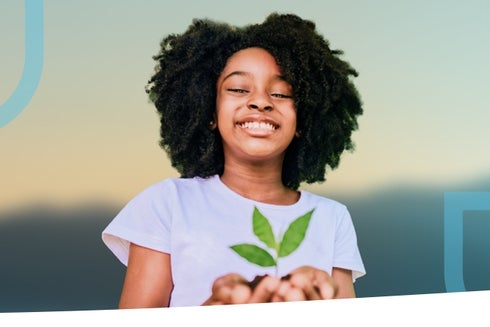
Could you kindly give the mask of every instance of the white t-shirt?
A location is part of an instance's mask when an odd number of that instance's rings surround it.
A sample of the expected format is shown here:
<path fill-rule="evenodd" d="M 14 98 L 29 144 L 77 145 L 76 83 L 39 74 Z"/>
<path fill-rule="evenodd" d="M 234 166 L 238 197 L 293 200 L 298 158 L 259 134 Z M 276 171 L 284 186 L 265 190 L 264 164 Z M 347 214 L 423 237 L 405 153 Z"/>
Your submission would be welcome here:
<path fill-rule="evenodd" d="M 270 251 L 253 232 L 252 217 L 255 206 L 267 218 L 277 239 L 283 234 L 291 222 L 314 208 L 304 240 L 297 249 L 288 256 L 278 259 L 277 276 L 283 276 L 299 266 L 308 265 L 330 272 L 336 267 L 352 270 L 354 280 L 366 273 L 358 248 L 355 230 L 350 216 L 345 206 L 335 201 L 302 190 L 300 199 L 293 205 L 273 205 L 250 200 L 234 192 L 221 182 L 218 175 L 208 178 L 182 178 L 168 179 L 149 186 L 128 203 L 105 229 L 102 233 L 102 240 L 123 264 L 127 265 L 130 242 L 149 248 L 170 254 L 172 275 L 174 286 L 171 297 L 170 306 L 196 306 L 201 304 L 210 296 L 212 284 L 216 278 L 231 272 L 241 274 L 250 281 L 257 275 L 276 275 L 276 267 L 264 267 L 251 263 L 237 254 L 230 246 L 243 243 L 254 244 Z"/>

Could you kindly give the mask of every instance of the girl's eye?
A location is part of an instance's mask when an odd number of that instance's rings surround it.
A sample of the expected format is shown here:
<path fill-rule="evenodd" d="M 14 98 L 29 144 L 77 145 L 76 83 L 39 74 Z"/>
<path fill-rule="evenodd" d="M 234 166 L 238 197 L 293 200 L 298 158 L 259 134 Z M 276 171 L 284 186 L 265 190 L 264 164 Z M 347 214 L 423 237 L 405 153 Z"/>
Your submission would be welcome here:
<path fill-rule="evenodd" d="M 237 93 L 248 93 L 248 90 L 237 88 L 230 88 L 226 90 L 232 92 Z"/>
<path fill-rule="evenodd" d="M 283 99 L 287 99 L 294 98 L 290 95 L 279 93 L 272 93 L 271 96 L 274 97 Z"/>

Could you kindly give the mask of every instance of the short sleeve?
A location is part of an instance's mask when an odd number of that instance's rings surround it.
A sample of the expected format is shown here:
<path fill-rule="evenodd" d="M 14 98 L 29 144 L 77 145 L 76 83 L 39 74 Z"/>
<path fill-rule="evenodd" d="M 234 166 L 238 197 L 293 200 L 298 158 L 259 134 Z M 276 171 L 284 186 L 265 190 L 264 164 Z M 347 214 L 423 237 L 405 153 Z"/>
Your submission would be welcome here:
<path fill-rule="evenodd" d="M 334 246 L 335 248 L 333 267 L 342 268 L 352 270 L 353 279 L 354 281 L 365 274 L 365 268 L 359 251 L 355 229 L 350 215 L 346 207 L 342 207 L 344 210 L 340 213 L 338 222 L 337 223 L 337 229 Z"/>
<path fill-rule="evenodd" d="M 170 242 L 171 212 L 170 208 L 174 192 L 171 183 L 161 182 L 156 184 L 151 185 L 129 201 L 110 223 L 102 232 L 102 239 L 105 244 L 124 265 L 127 265 L 129 252 L 129 247 L 130 243 L 134 243 L 144 247 L 163 252 L 170 253 Z"/>

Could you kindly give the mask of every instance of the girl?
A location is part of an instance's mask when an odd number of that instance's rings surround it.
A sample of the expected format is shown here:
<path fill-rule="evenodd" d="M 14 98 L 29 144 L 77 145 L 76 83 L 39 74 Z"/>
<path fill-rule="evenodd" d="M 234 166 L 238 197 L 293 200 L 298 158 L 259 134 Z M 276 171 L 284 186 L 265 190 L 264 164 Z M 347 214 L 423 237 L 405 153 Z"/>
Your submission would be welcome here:
<path fill-rule="evenodd" d="M 331 50 L 327 41 L 316 31 L 314 23 L 294 15 L 272 13 L 263 23 L 239 27 L 207 20 L 195 20 L 185 33 L 169 35 L 162 40 L 160 53 L 154 57 L 158 64 L 146 89 L 160 116 L 161 145 L 168 154 L 174 167 L 180 172 L 182 178 L 168 179 L 151 185 L 129 202 L 102 233 L 104 242 L 127 268 L 119 308 L 180 306 L 326 299 L 355 296 L 353 281 L 365 273 L 351 218 L 345 206 L 332 200 L 299 189 L 300 183 L 324 182 L 326 167 L 337 168 L 342 151 L 353 149 L 351 134 L 357 127 L 357 116 L 362 114 L 361 100 L 349 78 L 358 73 L 338 57 L 342 52 Z M 240 253 L 234 246 L 240 244 L 257 248 L 265 242 L 272 252 L 279 249 L 277 244 L 298 217 L 309 218 L 303 235 L 290 252 L 277 255 L 271 264 L 255 264 L 246 260 L 247 254 Z M 255 225 L 258 218 L 265 220 L 276 240 L 270 242 Z"/>

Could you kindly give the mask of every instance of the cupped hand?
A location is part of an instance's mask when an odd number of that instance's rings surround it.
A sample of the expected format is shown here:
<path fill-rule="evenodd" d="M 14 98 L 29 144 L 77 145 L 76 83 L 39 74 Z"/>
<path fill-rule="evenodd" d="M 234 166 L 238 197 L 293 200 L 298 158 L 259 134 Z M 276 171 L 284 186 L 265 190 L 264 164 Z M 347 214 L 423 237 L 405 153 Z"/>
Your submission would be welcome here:
<path fill-rule="evenodd" d="M 276 290 L 280 283 L 280 279 L 266 275 L 261 277 L 260 282 L 253 285 L 241 275 L 234 273 L 230 273 L 216 279 L 212 286 L 212 294 L 202 305 L 234 304 L 255 303 L 261 303 L 270 302 Z"/>
<path fill-rule="evenodd" d="M 337 285 L 331 276 L 325 271 L 309 266 L 303 266 L 292 271 L 287 275 L 281 278 L 277 278 L 269 275 L 259 276 L 253 281 L 248 281 L 241 275 L 234 273 L 227 274 L 215 280 L 212 286 L 212 295 L 202 304 L 204 305 L 236 304 L 255 303 L 278 302 L 312 300 L 330 299 L 335 297 L 338 289 Z"/>
<path fill-rule="evenodd" d="M 337 293 L 338 287 L 332 277 L 325 271 L 309 266 L 302 266 L 290 272 L 291 273 L 282 278 L 280 284 L 271 300 L 275 302 L 294 301 L 313 300 L 331 299 L 335 297 Z"/>

